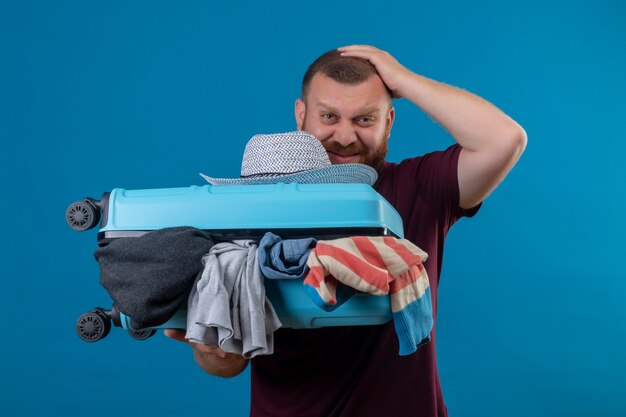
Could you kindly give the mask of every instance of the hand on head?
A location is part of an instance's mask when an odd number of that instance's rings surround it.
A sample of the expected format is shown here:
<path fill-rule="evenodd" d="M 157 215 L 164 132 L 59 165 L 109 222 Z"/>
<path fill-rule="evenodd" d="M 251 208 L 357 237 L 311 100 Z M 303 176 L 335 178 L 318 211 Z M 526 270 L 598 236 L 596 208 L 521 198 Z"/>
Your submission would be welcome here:
<path fill-rule="evenodd" d="M 344 56 L 361 58 L 367 60 L 374 65 L 381 78 L 389 90 L 391 91 L 394 98 L 400 98 L 405 96 L 403 92 L 406 81 L 412 73 L 412 72 L 402 65 L 391 55 L 387 52 L 368 45 L 352 45 L 336 48 Z"/>

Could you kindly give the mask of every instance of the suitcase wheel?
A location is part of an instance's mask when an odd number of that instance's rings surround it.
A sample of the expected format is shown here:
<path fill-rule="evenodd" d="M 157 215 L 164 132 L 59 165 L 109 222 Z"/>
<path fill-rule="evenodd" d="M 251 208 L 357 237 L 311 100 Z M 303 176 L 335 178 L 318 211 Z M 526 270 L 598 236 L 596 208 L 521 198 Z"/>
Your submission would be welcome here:
<path fill-rule="evenodd" d="M 153 336 L 156 332 L 156 330 L 154 329 L 137 330 L 129 329 L 128 331 L 130 336 L 135 339 L 138 340 L 144 340 L 149 338 Z"/>
<path fill-rule="evenodd" d="M 98 310 L 93 310 L 83 314 L 78 319 L 76 325 L 76 330 L 79 337 L 86 342 L 95 342 L 107 336 L 111 328 L 111 321 Z"/>
<path fill-rule="evenodd" d="M 87 198 L 83 200 L 72 203 L 66 210 L 66 222 L 71 228 L 77 231 L 82 231 L 94 228 L 99 223 L 101 215 L 100 210 L 97 205 L 99 203 L 95 200 Z"/>

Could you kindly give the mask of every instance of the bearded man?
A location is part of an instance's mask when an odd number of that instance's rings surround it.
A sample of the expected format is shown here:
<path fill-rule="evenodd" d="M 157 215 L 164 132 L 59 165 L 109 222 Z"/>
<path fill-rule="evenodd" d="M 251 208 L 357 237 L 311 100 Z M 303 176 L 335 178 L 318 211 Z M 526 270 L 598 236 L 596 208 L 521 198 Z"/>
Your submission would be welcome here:
<path fill-rule="evenodd" d="M 364 163 L 376 169 L 379 176 L 374 188 L 394 206 L 403 219 L 405 237 L 427 253 L 429 258 L 424 263 L 430 282 L 434 319 L 437 312 L 438 288 L 446 233 L 458 219 L 475 215 L 483 200 L 495 189 L 517 162 L 526 146 L 526 133 L 517 123 L 489 102 L 464 90 L 432 80 L 408 70 L 387 52 L 365 45 L 354 45 L 330 51 L 318 58 L 308 69 L 303 79 L 302 96 L 295 102 L 295 117 L 298 129 L 307 131 L 321 141 L 333 164 Z M 274 354 L 255 357 L 251 362 L 251 416 L 299 416 L 342 417 L 418 416 L 445 417 L 447 413 L 437 369 L 435 325 L 429 342 L 409 356 L 398 356 L 398 342 L 392 322 L 377 326 L 331 327 L 305 330 L 279 329 L 274 335 Z M 440 124 L 457 142 L 446 149 L 392 163 L 385 161 L 395 114 L 392 101 L 405 97 Z M 226 353 L 217 348 L 192 343 L 196 361 L 207 372 L 220 376 L 234 376 L 243 371 L 249 362 L 239 355 Z M 185 342 L 184 332 L 167 330 L 168 336 Z"/>

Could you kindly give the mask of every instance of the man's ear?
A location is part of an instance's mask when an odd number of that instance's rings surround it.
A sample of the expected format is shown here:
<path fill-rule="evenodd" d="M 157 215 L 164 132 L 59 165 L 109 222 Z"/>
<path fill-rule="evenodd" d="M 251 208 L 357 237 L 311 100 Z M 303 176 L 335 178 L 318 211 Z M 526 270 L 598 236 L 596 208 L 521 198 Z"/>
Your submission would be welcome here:
<path fill-rule="evenodd" d="M 297 130 L 302 130 L 304 124 L 304 120 L 306 111 L 306 107 L 304 102 L 302 99 L 298 98 L 295 103 L 295 117 L 297 125 Z"/>
<path fill-rule="evenodd" d="M 385 125 L 387 135 L 387 139 L 389 139 L 392 126 L 395 119 L 395 108 L 392 106 L 390 109 L 386 119 L 386 127 Z"/>

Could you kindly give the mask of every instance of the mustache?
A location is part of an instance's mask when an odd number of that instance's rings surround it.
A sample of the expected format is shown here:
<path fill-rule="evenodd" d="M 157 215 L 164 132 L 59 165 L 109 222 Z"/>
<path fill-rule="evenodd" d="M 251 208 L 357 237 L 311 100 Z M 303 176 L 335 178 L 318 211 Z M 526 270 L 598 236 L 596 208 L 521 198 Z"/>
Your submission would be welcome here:
<path fill-rule="evenodd" d="M 324 143 L 324 146 L 327 152 L 331 152 L 345 155 L 350 154 L 364 154 L 366 150 L 364 146 L 357 142 L 354 142 L 347 146 L 344 146 L 336 142 L 330 142 L 328 143 Z"/>

